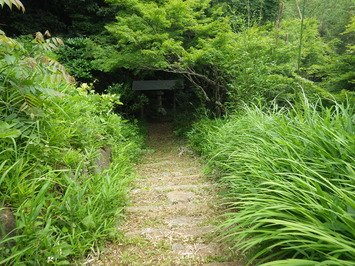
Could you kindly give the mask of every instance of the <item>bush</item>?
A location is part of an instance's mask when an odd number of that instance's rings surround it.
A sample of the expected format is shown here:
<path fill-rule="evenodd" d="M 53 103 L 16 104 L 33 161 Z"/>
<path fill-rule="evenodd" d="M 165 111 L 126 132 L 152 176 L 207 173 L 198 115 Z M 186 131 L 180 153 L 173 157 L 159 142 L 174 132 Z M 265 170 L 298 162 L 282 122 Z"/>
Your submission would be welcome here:
<path fill-rule="evenodd" d="M 60 62 L 64 64 L 68 70 L 74 77 L 82 82 L 94 82 L 94 77 L 92 73 L 94 69 L 91 62 L 92 60 L 88 47 L 90 40 L 86 38 L 75 37 L 77 38 L 66 38 L 64 41 L 65 45 L 60 46 L 60 49 L 56 49 L 56 53 L 59 58 Z"/>
<path fill-rule="evenodd" d="M 51 60 L 45 43 L 36 43 L 28 48 L 21 43 L 1 35 L 2 46 L 1 61 L 8 64 L 1 65 L 0 80 L 0 96 L 2 104 L 0 110 L 0 219 L 0 263 L 35 265 L 54 264 L 70 264 L 72 260 L 82 258 L 88 251 L 99 246 L 102 241 L 116 238 L 118 218 L 125 203 L 126 190 L 131 176 L 131 163 L 140 151 L 141 139 L 135 126 L 129 124 L 118 115 L 112 112 L 115 104 L 120 104 L 118 96 L 113 94 L 99 95 L 94 93 L 88 85 L 83 84 L 79 89 L 64 80 L 68 75 L 59 63 Z M 98 167 L 100 155 L 106 151 L 106 167 Z M 12 216 L 13 223 L 9 228 L 7 219 Z"/>

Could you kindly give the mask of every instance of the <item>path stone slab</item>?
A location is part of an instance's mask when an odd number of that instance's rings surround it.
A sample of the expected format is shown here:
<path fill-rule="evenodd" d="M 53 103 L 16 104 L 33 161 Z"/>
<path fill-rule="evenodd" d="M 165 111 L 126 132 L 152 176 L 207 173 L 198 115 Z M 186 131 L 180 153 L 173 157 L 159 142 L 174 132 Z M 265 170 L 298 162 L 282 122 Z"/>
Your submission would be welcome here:
<path fill-rule="evenodd" d="M 187 228 L 182 229 L 178 230 L 179 233 L 188 236 L 201 236 L 207 234 L 213 233 L 216 231 L 216 227 L 214 226 L 208 225 L 210 226 L 202 226 Z"/>
<path fill-rule="evenodd" d="M 159 191 L 172 190 L 176 190 L 193 189 L 197 189 L 205 187 L 209 187 L 212 185 L 209 183 L 201 183 L 197 184 L 179 185 L 170 185 L 160 186 L 148 187 L 139 189 L 135 189 L 130 192 L 133 194 L 135 194 L 151 190 Z"/>
<path fill-rule="evenodd" d="M 159 211 L 164 209 L 164 206 L 130 206 L 125 208 L 126 211 L 131 213 L 134 212 L 140 212 L 155 211 Z"/>
<path fill-rule="evenodd" d="M 171 249 L 173 252 L 183 256 L 189 257 L 196 256 L 210 256 L 218 254 L 219 250 L 218 246 L 215 244 L 207 244 L 199 243 L 193 244 L 177 243 L 173 243 L 171 247 Z"/>
<path fill-rule="evenodd" d="M 192 192 L 186 191 L 170 191 L 172 192 L 168 192 L 166 195 L 169 201 L 173 204 L 181 203 L 185 203 L 189 202 L 193 199 L 196 198 L 196 194 Z"/>
<path fill-rule="evenodd" d="M 215 228 L 214 226 L 202 226 L 200 227 L 196 226 L 198 227 L 184 228 L 172 228 L 168 229 L 164 228 L 147 228 L 143 230 L 137 230 L 124 233 L 128 236 L 139 235 L 143 235 L 155 240 L 172 237 L 176 239 L 178 238 L 180 239 L 184 239 L 194 237 L 202 236 L 206 234 L 214 232 Z"/>
<path fill-rule="evenodd" d="M 162 229 L 158 229 L 146 228 L 148 229 L 133 231 L 128 232 L 124 233 L 128 236 L 137 235 L 145 235 L 150 237 L 153 238 L 153 237 L 158 238 L 162 236 L 168 236 L 173 234 L 175 232 L 173 231 L 168 229 L 160 228 Z"/>
<path fill-rule="evenodd" d="M 164 221 L 168 224 L 169 227 L 179 227 L 184 226 L 189 227 L 194 226 L 200 224 L 203 220 L 204 219 L 203 217 L 185 216 L 181 216 L 168 220 Z"/>
<path fill-rule="evenodd" d="M 147 163 L 141 164 L 140 168 L 141 167 L 152 167 L 164 165 L 168 164 L 168 165 L 185 164 L 185 162 L 183 161 L 172 161 L 172 159 L 175 159 L 173 158 L 170 160 L 166 160 L 158 162 L 151 163 Z"/>
<path fill-rule="evenodd" d="M 181 176 L 192 175 L 196 175 L 201 173 L 201 170 L 199 170 L 193 167 L 189 167 L 182 169 L 178 164 L 176 165 L 163 165 L 152 167 L 146 167 L 139 170 L 138 173 L 140 176 L 144 176 L 145 178 L 160 177 L 168 178 Z"/>
<path fill-rule="evenodd" d="M 169 185 L 171 186 L 176 185 L 182 185 L 187 184 L 185 185 L 190 185 L 194 184 L 194 185 L 202 183 L 202 181 L 198 179 L 194 179 L 192 180 L 188 178 L 178 178 L 180 179 L 175 178 L 173 179 L 171 179 L 167 180 L 167 179 L 160 181 L 156 179 L 148 180 L 144 182 L 141 182 L 141 186 L 154 186 L 158 184 L 158 186 L 162 186 Z"/>
<path fill-rule="evenodd" d="M 155 223 L 167 226 L 167 222 L 166 222 L 178 217 L 183 216 L 203 217 L 204 221 L 207 221 L 211 219 L 211 213 L 205 211 L 213 208 L 215 206 L 210 206 L 208 202 L 202 202 L 197 204 L 192 202 L 184 204 L 167 205 L 155 206 L 135 206 L 129 207 L 126 212 L 129 217 L 136 222 L 129 225 L 130 230 L 139 230 L 139 228 L 144 229 L 153 226 L 150 224 Z M 188 229 L 189 228 L 195 225 L 189 225 Z"/>
<path fill-rule="evenodd" d="M 208 183 L 201 183 L 197 185 L 189 184 L 191 185 L 174 185 L 158 186 L 153 189 L 160 191 L 169 190 L 175 190 L 192 189 L 196 189 L 206 187 L 212 186 Z"/>
<path fill-rule="evenodd" d="M 136 184 L 140 187 L 148 186 L 151 187 L 155 186 L 174 185 L 181 185 L 185 184 L 188 185 L 195 184 L 199 184 L 207 181 L 203 179 L 200 174 L 195 174 L 193 175 L 189 175 L 177 176 L 173 178 L 158 177 L 154 177 L 137 179 L 137 180 Z"/>
<path fill-rule="evenodd" d="M 171 251 L 178 252 L 185 251 L 186 249 L 186 248 L 183 244 L 179 243 L 174 243 L 171 248 L 173 250 Z"/>
<path fill-rule="evenodd" d="M 158 212 L 162 214 L 171 213 L 171 214 L 175 214 L 180 211 L 187 212 L 187 211 L 196 212 L 196 214 L 199 210 L 207 208 L 213 208 L 214 206 L 209 203 L 210 202 L 201 201 L 197 203 L 195 202 L 190 202 L 186 204 L 178 204 L 170 205 L 172 204 L 150 205 L 143 205 L 129 206 L 125 208 L 125 211 L 131 213 L 137 213 L 141 215 L 146 215 L 145 211 L 146 212 L 152 213 L 154 212 Z"/>

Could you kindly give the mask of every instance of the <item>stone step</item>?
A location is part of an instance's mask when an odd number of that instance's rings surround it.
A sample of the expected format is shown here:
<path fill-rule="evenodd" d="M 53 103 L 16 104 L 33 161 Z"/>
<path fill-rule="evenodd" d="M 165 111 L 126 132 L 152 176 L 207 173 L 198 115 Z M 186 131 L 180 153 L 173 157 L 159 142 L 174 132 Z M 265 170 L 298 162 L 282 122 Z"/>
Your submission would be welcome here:
<path fill-rule="evenodd" d="M 211 211 L 216 206 L 211 206 L 211 202 L 202 202 L 197 204 L 190 202 L 188 203 L 171 205 L 151 206 L 137 206 L 127 207 L 126 210 L 127 215 L 131 219 L 135 221 L 135 223 L 127 224 L 129 230 L 140 230 L 149 227 L 153 225 L 158 226 L 164 226 L 165 228 L 174 227 L 178 227 L 183 224 L 186 224 L 186 228 L 191 227 L 198 225 L 207 225 L 213 216 Z"/>
<path fill-rule="evenodd" d="M 139 167 L 143 168 L 146 167 L 152 167 L 164 165 L 182 165 L 186 164 L 186 162 L 181 160 L 182 161 L 170 160 L 157 160 L 157 162 L 152 162 L 140 164 Z"/>
<path fill-rule="evenodd" d="M 136 187 L 157 186 L 173 185 L 177 185 L 188 184 L 186 185 L 205 183 L 206 181 L 200 174 L 182 175 L 176 175 L 176 173 L 170 174 L 172 173 L 167 173 L 166 177 L 163 175 L 140 178 L 137 178 L 135 181 Z"/>
<path fill-rule="evenodd" d="M 134 189 L 130 192 L 133 194 L 135 194 L 152 190 L 158 191 L 175 190 L 194 189 L 202 188 L 205 187 L 209 187 L 213 185 L 210 183 L 201 183 L 197 184 L 181 185 L 174 185 L 156 186 L 142 188 Z"/>
<path fill-rule="evenodd" d="M 159 212 L 165 213 L 172 212 L 170 213 L 185 211 L 185 209 L 190 211 L 192 213 L 202 209 L 210 209 L 209 206 L 209 202 L 207 202 L 203 201 L 198 203 L 190 202 L 183 204 L 173 204 L 151 205 L 141 205 L 127 206 L 125 209 L 126 212 L 131 213 L 137 213 L 141 215 L 146 215 L 142 213 L 144 212 L 148 212 L 152 213 Z"/>
<path fill-rule="evenodd" d="M 204 219 L 204 217 L 198 216 L 178 216 L 180 217 L 175 217 L 171 219 L 166 219 L 165 222 L 167 224 L 169 228 L 178 227 L 189 227 L 197 225 L 202 223 Z"/>
<path fill-rule="evenodd" d="M 183 190 L 162 191 L 156 190 L 143 190 L 140 192 L 132 195 L 132 204 L 137 206 L 142 205 L 142 206 L 149 205 L 167 205 L 171 204 L 173 205 L 177 204 L 196 203 L 201 203 L 202 201 L 209 200 L 210 196 L 209 195 L 209 189 L 202 187 L 198 189 L 192 189 L 189 192 L 187 189 Z"/>
<path fill-rule="evenodd" d="M 138 165 L 140 166 L 152 163 L 159 163 L 164 161 L 169 162 L 184 162 L 189 164 L 194 163 L 199 163 L 198 159 L 197 157 L 185 156 L 175 156 L 178 154 L 174 152 L 171 153 L 158 153 L 146 155 L 143 162 Z"/>
<path fill-rule="evenodd" d="M 217 244 L 213 243 L 208 244 L 202 243 L 173 243 L 171 247 L 172 251 L 177 254 L 181 256 L 183 256 L 187 258 L 192 257 L 201 256 L 199 257 L 204 257 L 211 256 L 219 254 L 219 248 Z"/>
<path fill-rule="evenodd" d="M 191 180 L 189 183 L 188 179 L 181 179 L 179 180 L 175 179 L 169 180 L 156 179 L 152 180 L 139 180 L 141 181 L 135 183 L 134 186 L 131 191 L 138 189 L 147 190 L 151 188 L 151 190 L 154 190 L 154 187 L 164 187 L 168 186 L 193 185 L 197 185 L 197 186 L 202 183 L 203 184 L 207 184 L 206 180 L 203 180 L 206 182 L 201 182 L 201 180 Z M 189 189 L 188 187 L 186 188 L 190 190 L 191 190 L 191 188 Z M 168 190 L 172 189 L 173 188 L 169 188 Z"/>
<path fill-rule="evenodd" d="M 145 176 L 137 179 L 137 181 L 152 181 L 150 182 L 158 181 L 156 182 L 163 181 L 170 181 L 172 177 L 173 179 L 178 181 L 186 179 L 191 182 L 196 180 L 200 182 L 202 179 L 202 175 L 198 173 L 190 174 L 181 174 L 181 172 L 167 172 L 165 173 L 160 173 L 159 175 Z"/>
<path fill-rule="evenodd" d="M 193 167 L 189 167 L 182 169 L 178 167 L 174 168 L 168 167 L 161 169 L 150 169 L 149 172 L 146 168 L 138 171 L 137 170 L 138 175 L 144 177 L 141 179 L 160 178 L 166 178 L 190 176 L 196 176 L 200 177 L 201 175 L 201 170 L 197 168 Z"/>
<path fill-rule="evenodd" d="M 190 239 L 191 237 L 195 237 L 202 236 L 208 234 L 212 234 L 216 231 L 216 227 L 214 226 L 209 225 L 207 226 L 196 226 L 185 228 L 180 227 L 166 228 L 146 228 L 144 229 L 127 232 L 124 234 L 127 236 L 141 235 L 154 240 L 160 240 L 158 239 L 173 237 L 175 240 L 176 238 L 183 239 Z"/>

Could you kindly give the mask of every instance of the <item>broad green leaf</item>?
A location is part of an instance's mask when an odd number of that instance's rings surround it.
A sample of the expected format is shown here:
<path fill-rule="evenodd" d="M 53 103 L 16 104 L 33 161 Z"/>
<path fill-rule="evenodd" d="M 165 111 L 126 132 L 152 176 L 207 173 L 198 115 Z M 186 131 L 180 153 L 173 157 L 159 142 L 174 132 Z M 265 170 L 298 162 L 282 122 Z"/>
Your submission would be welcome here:
<path fill-rule="evenodd" d="M 16 129 L 11 128 L 11 124 L 10 126 L 8 123 L 1 121 L 0 122 L 0 138 L 15 138 L 20 136 L 21 135 L 21 131 Z"/>
<path fill-rule="evenodd" d="M 15 63 L 16 61 L 16 57 L 14 56 L 12 56 L 8 54 L 7 53 L 4 57 L 5 62 L 9 65 L 11 65 Z"/>

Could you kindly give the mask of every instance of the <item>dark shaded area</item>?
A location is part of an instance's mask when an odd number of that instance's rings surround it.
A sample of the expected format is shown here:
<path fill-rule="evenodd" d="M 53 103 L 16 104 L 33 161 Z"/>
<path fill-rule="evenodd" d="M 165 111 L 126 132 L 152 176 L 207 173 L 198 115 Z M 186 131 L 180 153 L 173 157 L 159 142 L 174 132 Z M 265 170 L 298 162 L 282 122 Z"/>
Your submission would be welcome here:
<path fill-rule="evenodd" d="M 147 90 L 141 91 L 133 90 L 132 86 L 134 79 L 138 79 L 138 76 L 132 76 L 121 83 L 115 85 L 109 86 L 108 92 L 120 94 L 123 105 L 117 106 L 117 111 L 123 114 L 128 118 L 133 119 L 139 119 L 148 122 L 161 122 L 166 121 L 173 122 L 176 124 L 180 124 L 184 121 L 192 122 L 197 109 L 203 104 L 197 95 L 196 90 L 192 84 L 191 84 L 181 76 L 177 75 L 165 75 L 165 72 L 155 73 L 144 80 L 155 80 L 155 77 L 160 77 L 159 80 L 167 80 L 164 78 L 171 78 L 184 80 L 184 88 L 176 90 Z"/>
<path fill-rule="evenodd" d="M 25 13 L 14 9 L 10 12 L 8 7 L 0 8 L 0 28 L 6 32 L 8 36 L 17 36 L 27 34 L 33 34 L 38 31 L 43 32 L 47 30 L 53 35 L 58 36 L 68 36 L 72 37 L 96 35 L 101 34 L 106 24 L 114 20 L 117 9 L 115 6 L 110 6 L 103 0 L 54 0 L 50 1 L 44 0 L 21 0 L 26 9 Z"/>

